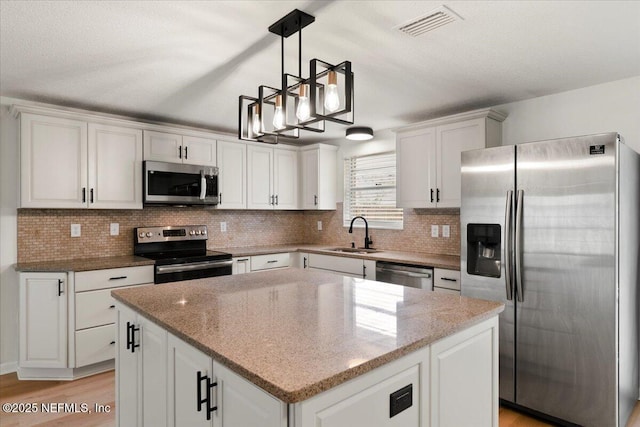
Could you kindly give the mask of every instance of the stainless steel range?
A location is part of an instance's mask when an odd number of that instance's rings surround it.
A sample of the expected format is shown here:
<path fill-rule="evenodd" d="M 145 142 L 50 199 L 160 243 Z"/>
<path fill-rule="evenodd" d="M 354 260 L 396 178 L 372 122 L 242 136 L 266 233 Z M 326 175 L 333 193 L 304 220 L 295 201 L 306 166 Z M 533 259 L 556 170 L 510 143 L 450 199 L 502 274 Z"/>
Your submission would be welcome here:
<path fill-rule="evenodd" d="M 134 254 L 155 260 L 154 280 L 155 284 L 184 280 L 226 275 L 231 275 L 232 269 L 232 255 L 227 253 L 212 251 L 206 249 L 208 234 L 206 225 L 199 225 L 195 226 L 180 226 L 140 227 L 134 229 Z"/>

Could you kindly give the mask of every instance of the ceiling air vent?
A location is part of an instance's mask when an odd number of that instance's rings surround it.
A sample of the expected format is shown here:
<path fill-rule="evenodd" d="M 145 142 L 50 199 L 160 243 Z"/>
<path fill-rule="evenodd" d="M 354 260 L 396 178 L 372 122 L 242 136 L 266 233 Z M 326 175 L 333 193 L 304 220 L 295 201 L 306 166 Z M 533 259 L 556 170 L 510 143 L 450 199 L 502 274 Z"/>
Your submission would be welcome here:
<path fill-rule="evenodd" d="M 433 10 L 425 15 L 415 18 L 394 28 L 406 34 L 415 37 L 416 37 L 439 27 L 463 18 L 458 15 L 450 9 L 443 5 L 440 7 Z"/>

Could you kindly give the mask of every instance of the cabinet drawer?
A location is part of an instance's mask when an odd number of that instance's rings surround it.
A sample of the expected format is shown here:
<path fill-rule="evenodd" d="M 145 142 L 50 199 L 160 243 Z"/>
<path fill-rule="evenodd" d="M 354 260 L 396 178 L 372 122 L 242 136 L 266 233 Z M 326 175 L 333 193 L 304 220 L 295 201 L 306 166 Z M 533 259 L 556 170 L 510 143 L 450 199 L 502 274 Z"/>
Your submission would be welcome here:
<path fill-rule="evenodd" d="M 84 291 L 119 287 L 149 283 L 153 283 L 154 279 L 152 264 L 147 266 L 130 267 L 79 272 L 75 273 L 75 289 L 77 292 Z"/>
<path fill-rule="evenodd" d="M 115 301 L 110 294 L 112 289 L 101 290 L 76 293 L 75 300 L 76 330 L 114 323 L 116 319 Z"/>
<path fill-rule="evenodd" d="M 115 341 L 116 335 L 115 324 L 111 324 L 98 327 L 77 331 L 75 338 L 76 360 L 76 367 L 80 367 L 115 358 Z"/>
<path fill-rule="evenodd" d="M 308 263 L 309 267 L 354 275 L 357 277 L 363 277 L 363 260 L 361 259 L 315 254 L 309 254 L 309 259 Z"/>
<path fill-rule="evenodd" d="M 460 290 L 460 271 L 435 268 L 434 271 L 434 287 L 450 289 L 455 290 Z"/>
<path fill-rule="evenodd" d="M 434 287 L 433 291 L 436 292 L 449 294 L 456 295 L 460 296 L 460 292 L 459 290 L 451 289 L 444 288 Z"/>
<path fill-rule="evenodd" d="M 278 254 L 257 255 L 251 257 L 251 271 L 254 271 L 268 269 L 283 267 L 289 267 L 290 257 L 289 253 L 276 253 Z"/>

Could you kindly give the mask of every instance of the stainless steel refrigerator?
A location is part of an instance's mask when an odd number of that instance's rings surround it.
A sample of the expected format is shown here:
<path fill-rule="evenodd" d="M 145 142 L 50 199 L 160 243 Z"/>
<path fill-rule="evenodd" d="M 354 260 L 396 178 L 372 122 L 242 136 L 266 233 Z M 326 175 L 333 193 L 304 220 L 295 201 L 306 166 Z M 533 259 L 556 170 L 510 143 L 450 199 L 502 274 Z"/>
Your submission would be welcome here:
<path fill-rule="evenodd" d="M 505 302 L 506 308 L 499 320 L 500 396 L 502 400 L 550 417 L 558 424 L 565 422 L 586 426 L 624 426 L 638 398 L 638 339 L 640 204 L 640 156 L 623 143 L 616 132 L 462 152 L 461 253 L 461 295 Z"/>

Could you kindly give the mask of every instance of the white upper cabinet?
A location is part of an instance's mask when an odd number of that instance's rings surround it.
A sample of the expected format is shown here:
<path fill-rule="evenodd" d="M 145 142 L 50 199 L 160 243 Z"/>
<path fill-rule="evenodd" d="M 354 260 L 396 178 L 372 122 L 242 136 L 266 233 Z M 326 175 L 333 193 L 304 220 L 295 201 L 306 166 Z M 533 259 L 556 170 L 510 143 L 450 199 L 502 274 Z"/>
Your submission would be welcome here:
<path fill-rule="evenodd" d="M 337 147 L 323 144 L 315 144 L 301 149 L 301 169 L 300 174 L 302 178 L 302 201 L 301 205 L 302 209 L 311 210 L 336 210 L 337 161 Z"/>
<path fill-rule="evenodd" d="M 178 134 L 144 130 L 144 159 L 149 160 L 160 161 L 208 166 L 216 166 L 216 140 L 207 138 L 183 135 Z"/>
<path fill-rule="evenodd" d="M 21 118 L 21 207 L 40 208 L 93 208 L 116 209 L 142 209 L 142 132 L 134 128 L 104 125 L 50 116 L 22 113 Z"/>
<path fill-rule="evenodd" d="M 21 113 L 21 142 L 20 146 L 21 168 L 21 208 L 86 208 L 87 201 L 87 122 L 68 119 Z"/>
<path fill-rule="evenodd" d="M 88 168 L 89 207 L 94 208 L 117 209 L 141 209 L 142 201 L 142 130 L 89 123 Z"/>
<path fill-rule="evenodd" d="M 439 208 L 460 207 L 460 179 L 461 153 L 465 151 L 501 145 L 501 123 L 507 116 L 489 109 L 484 109 L 421 123 L 397 130 L 396 143 L 397 175 L 397 206 L 411 208 Z"/>
<path fill-rule="evenodd" d="M 218 141 L 217 148 L 217 160 L 219 164 L 219 200 L 218 209 L 245 209 L 247 204 L 246 189 L 246 174 L 247 148 L 246 144 L 233 142 L 222 141 Z"/>
<path fill-rule="evenodd" d="M 247 208 L 252 209 L 298 209 L 298 204 L 298 155 L 295 149 L 272 148 L 264 146 L 247 145 L 247 185 Z"/>

